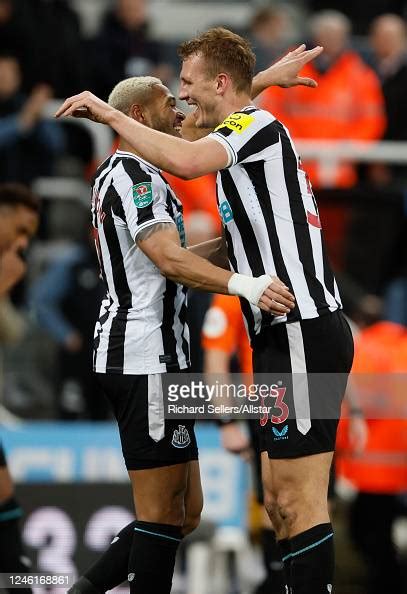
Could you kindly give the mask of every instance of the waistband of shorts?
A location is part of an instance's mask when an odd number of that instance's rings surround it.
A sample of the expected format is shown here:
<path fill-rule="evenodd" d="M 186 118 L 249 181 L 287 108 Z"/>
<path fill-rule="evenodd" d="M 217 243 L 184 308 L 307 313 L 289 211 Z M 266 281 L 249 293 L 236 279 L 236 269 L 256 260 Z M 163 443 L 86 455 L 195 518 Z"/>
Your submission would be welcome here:
<path fill-rule="evenodd" d="M 301 327 L 324 323 L 326 321 L 343 315 L 342 309 L 340 308 L 332 312 L 328 309 L 320 310 L 320 315 L 310 318 L 292 320 L 272 325 L 263 326 L 258 334 L 254 336 L 251 342 L 252 348 L 260 347 L 266 343 L 269 336 L 286 328 L 287 325 L 299 322 Z"/>

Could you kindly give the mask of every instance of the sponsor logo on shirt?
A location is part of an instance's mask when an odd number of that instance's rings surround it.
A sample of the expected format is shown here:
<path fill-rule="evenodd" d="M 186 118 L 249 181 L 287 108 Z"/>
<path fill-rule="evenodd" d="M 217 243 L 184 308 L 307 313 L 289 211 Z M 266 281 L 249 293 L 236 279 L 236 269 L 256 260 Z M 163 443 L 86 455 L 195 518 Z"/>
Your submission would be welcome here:
<path fill-rule="evenodd" d="M 285 440 L 289 439 L 288 438 L 288 425 L 285 425 L 280 431 L 275 427 L 273 425 L 272 429 L 274 436 L 274 441 Z"/>
<path fill-rule="evenodd" d="M 253 122 L 255 118 L 251 115 L 242 113 L 235 113 L 228 116 L 219 126 L 215 128 L 215 132 L 225 127 L 232 130 L 239 134 L 245 131 Z"/>
<path fill-rule="evenodd" d="M 175 221 L 179 235 L 182 248 L 186 246 L 186 236 L 184 222 L 183 215 L 180 211 L 176 216 Z"/>
<path fill-rule="evenodd" d="M 219 213 L 222 220 L 224 224 L 225 225 L 231 221 L 232 221 L 234 217 L 233 214 L 231 207 L 228 201 L 224 200 L 223 202 L 219 204 Z"/>

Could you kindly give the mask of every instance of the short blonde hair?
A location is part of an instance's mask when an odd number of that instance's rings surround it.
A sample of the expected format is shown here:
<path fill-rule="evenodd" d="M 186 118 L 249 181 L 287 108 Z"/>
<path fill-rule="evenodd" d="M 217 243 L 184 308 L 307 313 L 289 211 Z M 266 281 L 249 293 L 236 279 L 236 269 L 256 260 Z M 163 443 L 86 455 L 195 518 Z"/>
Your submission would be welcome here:
<path fill-rule="evenodd" d="M 129 112 L 132 105 L 135 104 L 145 105 L 151 98 L 151 93 L 154 87 L 158 85 L 162 85 L 162 81 L 156 77 L 148 76 L 141 76 L 139 77 L 133 77 L 125 79 L 120 82 L 114 87 L 109 96 L 108 102 L 111 106 L 127 115 Z"/>

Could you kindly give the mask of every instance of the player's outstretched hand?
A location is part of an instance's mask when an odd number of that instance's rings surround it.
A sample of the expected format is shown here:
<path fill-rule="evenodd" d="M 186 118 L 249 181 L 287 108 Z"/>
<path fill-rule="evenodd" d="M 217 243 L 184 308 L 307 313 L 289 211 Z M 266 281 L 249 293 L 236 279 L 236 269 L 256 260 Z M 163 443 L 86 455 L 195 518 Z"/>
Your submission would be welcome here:
<path fill-rule="evenodd" d="M 109 124 L 110 118 L 116 111 L 116 110 L 87 90 L 83 92 L 67 99 L 58 110 L 55 115 L 56 118 L 71 116 L 79 118 L 86 118 L 99 123 Z"/>
<path fill-rule="evenodd" d="M 295 49 L 289 52 L 279 60 L 261 73 L 261 82 L 263 87 L 276 86 L 287 88 L 300 85 L 313 88 L 317 87 L 317 82 L 312 78 L 298 76 L 304 65 L 313 60 L 323 52 L 323 47 L 317 45 L 314 49 L 307 50 L 305 44 L 302 44 Z"/>
<path fill-rule="evenodd" d="M 281 280 L 277 276 L 272 276 L 271 281 L 264 291 L 258 303 L 258 307 L 263 310 L 273 314 L 273 315 L 280 316 L 288 314 L 295 306 L 295 298 Z"/>

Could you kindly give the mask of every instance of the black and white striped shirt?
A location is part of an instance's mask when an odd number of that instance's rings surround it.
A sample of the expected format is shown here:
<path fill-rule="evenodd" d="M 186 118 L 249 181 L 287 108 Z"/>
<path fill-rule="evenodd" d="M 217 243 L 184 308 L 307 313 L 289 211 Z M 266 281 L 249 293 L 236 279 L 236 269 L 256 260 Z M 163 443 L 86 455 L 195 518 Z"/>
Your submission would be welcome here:
<path fill-rule="evenodd" d="M 186 244 L 183 224 L 182 205 L 154 166 L 133 154 L 119 150 L 103 163 L 97 170 L 92 188 L 92 221 L 97 233 L 96 243 L 102 275 L 107 290 L 95 329 L 94 356 L 94 371 L 104 373 L 139 374 L 163 373 L 175 365 L 182 369 L 189 367 L 189 334 L 186 318 L 187 289 L 165 278 L 149 258 L 137 247 L 135 240 L 141 231 L 160 222 L 174 223 L 178 229 L 182 245 Z"/>
<path fill-rule="evenodd" d="M 227 117 L 209 136 L 224 145 L 230 158 L 228 167 L 218 173 L 217 184 L 218 209 L 223 222 L 227 241 L 230 264 L 234 271 L 251 276 L 259 276 L 266 273 L 278 276 L 290 289 L 296 297 L 296 307 L 287 316 L 275 318 L 250 305 L 246 300 L 241 300 L 242 308 L 250 337 L 259 333 L 262 326 L 280 322 L 291 322 L 319 316 L 337 310 L 341 305 L 338 288 L 327 258 L 316 202 L 306 174 L 301 167 L 301 162 L 286 128 L 268 112 L 250 106 Z"/>

